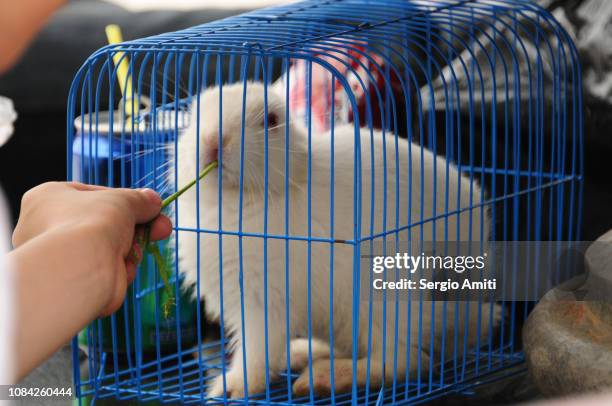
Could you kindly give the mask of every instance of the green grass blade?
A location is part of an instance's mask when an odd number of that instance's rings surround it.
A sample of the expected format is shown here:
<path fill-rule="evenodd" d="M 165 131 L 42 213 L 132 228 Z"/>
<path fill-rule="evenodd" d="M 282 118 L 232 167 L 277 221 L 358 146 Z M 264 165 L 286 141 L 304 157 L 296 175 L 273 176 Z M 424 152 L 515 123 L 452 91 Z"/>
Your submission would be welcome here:
<path fill-rule="evenodd" d="M 194 186 L 198 181 L 202 179 L 211 171 L 218 166 L 217 160 L 207 165 L 200 174 L 197 179 L 195 179 L 162 201 L 162 210 L 173 202 L 184 193 Z"/>
<path fill-rule="evenodd" d="M 167 320 L 170 314 L 170 307 L 175 304 L 174 292 L 170 285 L 171 272 L 167 263 L 164 259 L 157 243 L 150 241 L 150 232 L 151 224 L 146 224 L 143 241 L 139 241 L 144 253 L 149 254 L 153 257 L 163 282 L 167 297 L 162 305 L 164 316 Z M 161 208 L 162 210 L 168 206 L 196 184 L 200 180 L 218 166 L 215 160 L 204 168 L 197 178 L 187 184 L 167 198 L 163 200 Z"/>

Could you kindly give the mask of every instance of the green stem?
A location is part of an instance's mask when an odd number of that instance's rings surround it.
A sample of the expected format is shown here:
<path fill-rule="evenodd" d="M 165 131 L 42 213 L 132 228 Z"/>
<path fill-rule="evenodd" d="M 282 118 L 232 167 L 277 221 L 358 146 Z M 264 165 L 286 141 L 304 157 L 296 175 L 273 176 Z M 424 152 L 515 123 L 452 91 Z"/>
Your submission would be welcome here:
<path fill-rule="evenodd" d="M 145 225 L 144 239 L 141 243 L 144 252 L 152 255 L 157 266 L 165 288 L 167 297 L 165 302 L 162 304 L 164 316 L 167 319 L 170 313 L 170 307 L 175 304 L 174 293 L 170 286 L 169 280 L 171 276 L 171 272 L 162 256 L 158 245 L 154 242 L 150 242 L 150 232 L 151 224 Z M 162 210 L 168 206 L 196 184 L 200 180 L 204 178 L 211 171 L 218 166 L 217 162 L 215 161 L 206 166 L 197 178 L 187 184 L 167 198 L 163 200 L 161 208 Z"/>
<path fill-rule="evenodd" d="M 184 193 L 194 186 L 197 182 L 203 178 L 211 171 L 218 166 L 217 160 L 207 165 L 200 174 L 197 179 L 193 180 L 179 190 L 174 193 L 162 201 L 162 207 L 161 205 L 162 210 L 173 202 Z"/>

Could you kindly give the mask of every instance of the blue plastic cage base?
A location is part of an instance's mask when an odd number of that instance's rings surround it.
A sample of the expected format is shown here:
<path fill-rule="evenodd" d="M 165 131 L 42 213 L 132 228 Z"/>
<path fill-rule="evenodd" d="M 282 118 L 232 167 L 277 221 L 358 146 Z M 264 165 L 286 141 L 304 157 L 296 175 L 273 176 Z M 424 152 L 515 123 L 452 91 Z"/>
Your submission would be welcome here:
<path fill-rule="evenodd" d="M 103 353 L 101 367 L 95 380 L 96 387 L 92 389 L 90 380 L 84 379 L 80 387 L 82 397 L 91 396 L 93 402 L 98 399 L 114 398 L 126 401 L 135 400 L 142 402 L 158 401 L 162 403 L 180 402 L 187 404 L 198 404 L 205 400 L 207 404 L 244 404 L 244 399 L 236 399 L 225 402 L 221 399 L 211 399 L 206 397 L 206 386 L 222 371 L 221 341 L 215 341 L 202 346 L 205 355 L 201 360 L 201 369 L 195 349 L 185 351 L 181 354 L 172 354 L 161 358 L 161 362 L 154 361 L 144 364 L 138 369 L 139 375 L 132 369 L 126 368 L 113 373 L 107 373 L 104 369 L 110 357 Z M 446 362 L 443 374 L 435 373 L 428 377 L 401 382 L 406 377 L 398 377 L 398 382 L 385 388 L 384 391 L 360 389 L 358 393 L 357 403 L 371 405 L 394 404 L 400 405 L 420 403 L 452 393 L 471 395 L 471 389 L 483 384 L 506 378 L 522 371 L 510 369 L 524 362 L 524 357 L 521 351 L 511 352 L 511 345 L 507 345 L 503 351 L 486 352 L 484 346 L 479 356 L 472 352 L 466 357 L 465 363 L 452 361 Z M 287 391 L 287 372 L 270 386 L 269 400 L 264 393 L 249 397 L 249 404 L 285 405 L 298 404 L 331 405 L 332 397 L 315 397 L 312 403 L 309 396 L 289 398 Z M 335 394 L 334 405 L 348 405 L 353 403 L 351 393 Z M 295 373 L 289 373 L 292 382 L 300 375 Z M 435 371 L 441 370 L 437 364 Z"/>

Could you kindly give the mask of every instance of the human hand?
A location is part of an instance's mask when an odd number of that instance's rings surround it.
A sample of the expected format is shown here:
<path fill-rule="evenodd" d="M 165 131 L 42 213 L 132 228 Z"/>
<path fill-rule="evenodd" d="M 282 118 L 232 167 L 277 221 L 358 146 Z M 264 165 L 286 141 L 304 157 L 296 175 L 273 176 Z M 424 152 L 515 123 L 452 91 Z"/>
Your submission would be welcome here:
<path fill-rule="evenodd" d="M 22 199 L 20 218 L 13 235 L 13 244 L 15 249 L 34 239 L 64 237 L 68 236 L 74 255 L 87 255 L 86 261 L 91 265 L 87 271 L 99 272 L 100 292 L 106 293 L 101 302 L 100 315 L 108 315 L 117 310 L 123 302 L 128 285 L 133 281 L 137 265 L 142 257 L 142 249 L 135 240 L 136 225 L 152 222 L 150 236 L 151 241 L 167 238 L 171 232 L 172 224 L 166 216 L 160 215 L 161 197 L 151 189 L 134 190 L 130 189 L 116 189 L 77 183 L 51 182 L 36 187 L 27 192 Z"/>

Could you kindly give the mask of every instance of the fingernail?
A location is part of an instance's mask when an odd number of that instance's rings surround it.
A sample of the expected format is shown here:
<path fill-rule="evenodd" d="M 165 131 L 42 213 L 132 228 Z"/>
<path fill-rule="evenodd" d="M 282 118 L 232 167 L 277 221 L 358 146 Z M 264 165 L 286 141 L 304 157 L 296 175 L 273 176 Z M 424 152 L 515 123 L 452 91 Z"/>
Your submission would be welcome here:
<path fill-rule="evenodd" d="M 141 193 L 145 194 L 150 201 L 157 206 L 161 206 L 162 200 L 158 193 L 153 190 L 149 188 L 138 189 Z"/>

